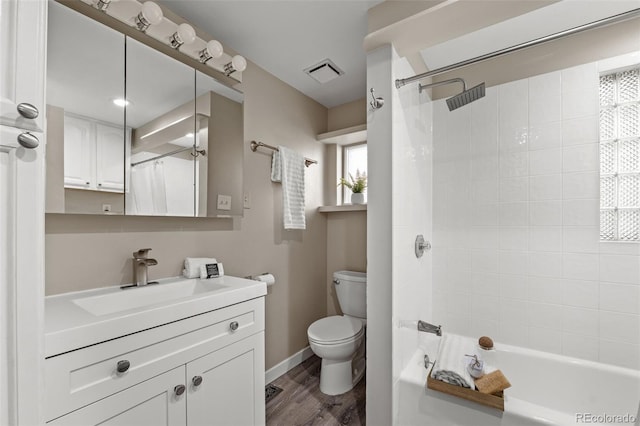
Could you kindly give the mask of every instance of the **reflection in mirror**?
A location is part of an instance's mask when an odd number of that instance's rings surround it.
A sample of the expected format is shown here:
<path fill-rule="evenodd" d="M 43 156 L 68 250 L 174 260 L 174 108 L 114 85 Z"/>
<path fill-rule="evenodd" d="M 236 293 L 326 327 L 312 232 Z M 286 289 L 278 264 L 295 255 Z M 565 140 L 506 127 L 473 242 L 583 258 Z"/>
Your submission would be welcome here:
<path fill-rule="evenodd" d="M 124 36 L 117 32 L 58 3 L 50 1 L 48 7 L 47 100 L 47 173 L 46 212 L 53 213 L 124 214 L 124 160 L 125 141 L 130 135 L 124 124 Z"/>
<path fill-rule="evenodd" d="M 195 198 L 199 185 L 193 155 L 203 155 L 195 151 L 196 111 L 194 102 L 195 86 L 195 71 L 190 67 L 128 37 L 126 43 L 126 92 L 127 96 L 126 117 L 127 126 L 132 128 L 131 142 L 125 163 L 127 171 L 126 215 L 169 216 L 194 216 L 197 208 Z"/>
<path fill-rule="evenodd" d="M 223 85 L 210 76 L 196 71 L 197 135 L 197 143 L 200 149 L 206 149 L 207 156 L 196 156 L 196 172 L 200 182 L 199 189 L 196 193 L 198 209 L 197 216 L 221 217 L 230 216 L 243 216 L 243 97 L 242 93 Z"/>

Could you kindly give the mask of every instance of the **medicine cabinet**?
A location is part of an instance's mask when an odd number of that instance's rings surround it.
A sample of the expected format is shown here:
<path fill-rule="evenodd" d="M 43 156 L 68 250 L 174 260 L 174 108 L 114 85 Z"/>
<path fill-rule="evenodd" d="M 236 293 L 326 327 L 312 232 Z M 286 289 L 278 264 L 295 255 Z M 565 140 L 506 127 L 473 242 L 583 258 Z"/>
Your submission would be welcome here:
<path fill-rule="evenodd" d="M 47 85 L 47 189 L 46 212 L 53 213 L 199 217 L 241 216 L 243 212 L 243 94 L 192 67 L 57 2 L 49 1 Z"/>

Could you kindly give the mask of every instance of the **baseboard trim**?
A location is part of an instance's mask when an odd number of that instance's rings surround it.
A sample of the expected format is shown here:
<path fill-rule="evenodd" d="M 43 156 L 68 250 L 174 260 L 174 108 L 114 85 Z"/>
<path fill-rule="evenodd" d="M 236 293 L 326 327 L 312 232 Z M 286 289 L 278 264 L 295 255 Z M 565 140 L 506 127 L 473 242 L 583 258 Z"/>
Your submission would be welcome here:
<path fill-rule="evenodd" d="M 270 383 L 298 365 L 300 364 L 313 355 L 312 349 L 308 346 L 298 352 L 274 366 L 265 372 L 265 385 Z"/>

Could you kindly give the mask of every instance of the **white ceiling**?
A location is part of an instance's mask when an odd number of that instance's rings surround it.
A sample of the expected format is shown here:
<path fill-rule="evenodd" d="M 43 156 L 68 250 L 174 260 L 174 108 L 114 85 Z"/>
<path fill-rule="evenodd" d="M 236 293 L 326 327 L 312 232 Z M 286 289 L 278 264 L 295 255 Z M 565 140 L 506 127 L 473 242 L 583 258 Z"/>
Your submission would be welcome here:
<path fill-rule="evenodd" d="M 236 51 L 285 82 L 329 108 L 366 97 L 366 57 L 363 47 L 363 40 L 367 32 L 367 10 L 383 0 L 293 0 L 285 1 L 263 0 L 161 0 L 162 4 Z M 326 58 L 330 59 L 345 72 L 343 76 L 324 84 L 319 83 L 304 73 L 304 69 Z"/>
<path fill-rule="evenodd" d="M 421 56 L 428 68 L 432 70 L 486 54 L 582 25 L 622 13 L 639 7 L 638 0 L 595 1 L 574 0 L 564 0 L 465 35 L 422 50 Z"/>

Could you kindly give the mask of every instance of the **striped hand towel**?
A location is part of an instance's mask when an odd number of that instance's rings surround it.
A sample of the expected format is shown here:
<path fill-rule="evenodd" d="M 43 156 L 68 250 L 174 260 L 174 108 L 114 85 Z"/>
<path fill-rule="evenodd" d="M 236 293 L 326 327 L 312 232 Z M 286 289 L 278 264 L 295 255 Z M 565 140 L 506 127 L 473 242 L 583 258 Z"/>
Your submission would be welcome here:
<path fill-rule="evenodd" d="M 272 174 L 271 179 L 275 182 L 282 181 L 283 205 L 283 220 L 285 229 L 306 229 L 305 212 L 305 178 L 304 174 L 305 162 L 304 157 L 299 154 L 295 151 L 283 146 L 279 146 L 278 151 L 274 152 L 272 160 Z"/>
<path fill-rule="evenodd" d="M 475 386 L 474 380 L 467 370 L 468 359 L 465 355 L 470 355 L 477 354 L 476 346 L 472 339 L 462 336 L 448 334 L 444 334 L 440 343 L 437 359 L 433 368 L 431 376 L 435 379 L 454 385 L 460 386 L 474 390 Z"/>

